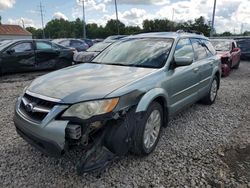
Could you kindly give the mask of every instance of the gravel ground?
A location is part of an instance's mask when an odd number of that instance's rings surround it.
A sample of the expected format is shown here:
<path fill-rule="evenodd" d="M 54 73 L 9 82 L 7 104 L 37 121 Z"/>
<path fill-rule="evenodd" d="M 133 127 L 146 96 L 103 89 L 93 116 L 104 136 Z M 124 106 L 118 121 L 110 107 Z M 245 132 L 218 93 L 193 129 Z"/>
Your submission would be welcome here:
<path fill-rule="evenodd" d="M 164 130 L 156 151 L 147 157 L 141 158 L 129 155 L 117 160 L 100 176 L 94 173 L 90 174 L 86 174 L 80 177 L 76 175 L 74 163 L 76 160 L 76 155 L 72 152 L 60 159 L 56 159 L 45 156 L 25 142 L 16 134 L 12 119 L 13 113 L 13 108 L 16 97 L 20 94 L 25 86 L 29 84 L 31 80 L 45 72 L 10 75 L 0 78 L 0 187 L 95 187 L 196 187 L 250 187 L 250 62 L 243 62 L 238 70 L 233 70 L 230 76 L 222 79 L 221 86 L 216 103 L 211 106 L 205 106 L 200 104 L 196 104 L 187 109 L 182 112 L 170 122 L 168 127 Z"/>

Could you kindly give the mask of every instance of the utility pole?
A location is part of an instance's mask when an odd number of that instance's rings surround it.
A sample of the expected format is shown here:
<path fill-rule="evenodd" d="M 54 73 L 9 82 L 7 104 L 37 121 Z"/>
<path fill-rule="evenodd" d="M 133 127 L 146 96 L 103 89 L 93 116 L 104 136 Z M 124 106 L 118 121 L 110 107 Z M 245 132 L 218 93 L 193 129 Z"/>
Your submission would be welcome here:
<path fill-rule="evenodd" d="M 82 17 L 83 21 L 83 37 L 85 40 L 86 36 L 86 28 L 85 15 L 85 5 L 84 1 L 86 0 L 81 0 L 82 4 L 82 9 L 83 7 L 82 13 L 83 13 Z"/>
<path fill-rule="evenodd" d="M 242 22 L 241 27 L 240 35 L 241 34 L 242 35 L 243 34 L 243 30 L 244 24 Z"/>
<path fill-rule="evenodd" d="M 214 22 L 215 16 L 216 4 L 216 0 L 214 0 L 213 14 L 212 17 L 212 25 L 210 33 L 210 37 L 212 37 L 214 33 Z"/>
<path fill-rule="evenodd" d="M 41 17 L 42 27 L 43 34 L 43 38 L 45 38 L 44 25 L 44 18 L 43 7 L 41 1 L 40 2 L 39 9 Z"/>
<path fill-rule="evenodd" d="M 175 9 L 173 7 L 172 12 L 172 23 L 174 21 L 174 17 Z"/>
<path fill-rule="evenodd" d="M 22 17 L 21 20 L 22 23 L 23 29 L 25 29 L 24 21 Z"/>
<path fill-rule="evenodd" d="M 116 17 L 117 31 L 118 36 L 120 34 L 119 27 L 119 21 L 118 17 L 117 4 L 116 0 L 115 1 L 115 5 Z"/>

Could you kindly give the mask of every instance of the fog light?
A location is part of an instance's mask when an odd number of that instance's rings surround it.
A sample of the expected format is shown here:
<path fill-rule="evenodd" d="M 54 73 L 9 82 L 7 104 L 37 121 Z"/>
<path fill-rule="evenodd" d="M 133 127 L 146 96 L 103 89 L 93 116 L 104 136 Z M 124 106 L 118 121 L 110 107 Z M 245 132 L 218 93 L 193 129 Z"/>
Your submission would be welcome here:
<path fill-rule="evenodd" d="M 66 128 L 66 137 L 73 139 L 79 139 L 81 136 L 81 127 L 80 125 L 72 124 L 68 124 Z"/>

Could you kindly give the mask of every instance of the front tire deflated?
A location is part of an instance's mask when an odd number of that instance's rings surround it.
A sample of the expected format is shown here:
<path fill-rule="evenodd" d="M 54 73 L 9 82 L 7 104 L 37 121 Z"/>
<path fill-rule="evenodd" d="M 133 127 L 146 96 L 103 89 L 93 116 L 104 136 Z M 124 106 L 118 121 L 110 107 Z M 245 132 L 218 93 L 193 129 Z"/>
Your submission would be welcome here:
<path fill-rule="evenodd" d="M 133 133 L 135 128 L 136 123 L 135 112 L 135 108 L 131 108 L 121 119 L 115 121 L 111 121 L 105 126 L 107 126 L 107 130 L 105 135 L 104 144 L 110 151 L 119 156 L 123 156 L 123 155 L 127 154 L 131 146 L 132 142 Z"/>

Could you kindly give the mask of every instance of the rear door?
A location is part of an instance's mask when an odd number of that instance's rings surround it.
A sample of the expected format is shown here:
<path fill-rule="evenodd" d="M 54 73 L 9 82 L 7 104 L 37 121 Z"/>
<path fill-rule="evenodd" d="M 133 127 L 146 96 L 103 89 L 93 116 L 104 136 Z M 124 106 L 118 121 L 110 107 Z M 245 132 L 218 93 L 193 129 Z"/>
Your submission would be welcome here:
<path fill-rule="evenodd" d="M 21 41 L 12 45 L 7 49 L 3 52 L 2 57 L 3 67 L 2 65 L 3 72 L 17 72 L 33 70 L 35 67 L 35 55 L 33 43 L 32 41 Z"/>
<path fill-rule="evenodd" d="M 170 98 L 169 103 L 170 101 L 171 113 L 175 113 L 181 109 L 185 106 L 190 104 L 196 101 L 198 97 L 199 73 L 198 65 L 195 63 L 190 64 L 192 65 L 176 67 L 171 70 L 168 72 L 170 80 L 167 80 L 167 85 L 171 86 L 167 89 Z M 189 57 L 194 58 L 194 54 L 190 39 L 186 38 L 184 38 L 179 40 L 176 46 L 174 57 L 183 57 L 181 58 Z"/>
<path fill-rule="evenodd" d="M 58 60 L 60 53 L 60 51 L 54 48 L 53 47 L 51 42 L 43 41 L 36 41 L 36 48 L 35 52 L 36 56 L 36 69 L 39 70 L 46 69 L 50 69 L 55 67 L 56 63 Z"/>
<path fill-rule="evenodd" d="M 214 56 L 216 52 L 214 50 L 211 44 L 208 40 L 202 39 L 191 39 L 192 44 L 194 49 L 195 55 L 195 64 L 197 64 L 199 71 L 199 97 L 204 96 L 208 91 L 210 86 L 210 82 L 212 78 L 213 69 L 217 60 L 216 59 Z"/>

